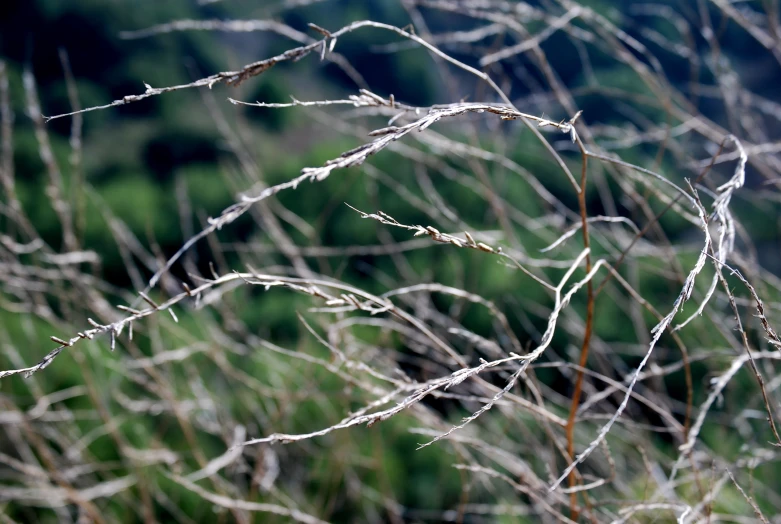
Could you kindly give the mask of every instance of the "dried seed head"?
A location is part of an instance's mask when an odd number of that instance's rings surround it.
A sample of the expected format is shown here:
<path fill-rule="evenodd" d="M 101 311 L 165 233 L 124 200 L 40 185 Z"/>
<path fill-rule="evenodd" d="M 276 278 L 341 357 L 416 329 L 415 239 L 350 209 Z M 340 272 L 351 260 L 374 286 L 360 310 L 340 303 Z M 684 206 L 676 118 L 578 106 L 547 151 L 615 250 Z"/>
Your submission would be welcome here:
<path fill-rule="evenodd" d="M 367 135 L 373 137 L 385 135 L 398 132 L 400 128 L 396 126 L 390 126 L 383 128 L 372 131 Z"/>

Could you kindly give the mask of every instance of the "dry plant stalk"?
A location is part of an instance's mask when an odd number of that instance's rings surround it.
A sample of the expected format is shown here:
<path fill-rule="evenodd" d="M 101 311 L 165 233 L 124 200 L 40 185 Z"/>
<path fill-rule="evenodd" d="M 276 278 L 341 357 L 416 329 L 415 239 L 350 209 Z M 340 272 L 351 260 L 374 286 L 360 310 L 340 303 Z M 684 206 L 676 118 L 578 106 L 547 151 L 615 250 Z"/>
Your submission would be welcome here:
<path fill-rule="evenodd" d="M 629 35 L 623 15 L 602 13 L 571 0 L 535 4 L 468 0 L 402 0 L 413 25 L 403 28 L 376 21 L 356 21 L 334 31 L 310 23 L 309 34 L 273 20 L 181 20 L 123 33 L 122 38 L 148 38 L 180 31 L 269 32 L 299 44 L 283 53 L 182 85 L 154 88 L 100 106 L 81 108 L 66 55 L 63 62 L 73 112 L 43 118 L 32 72 L 24 74 L 25 99 L 46 174 L 47 196 L 62 228 L 62 247 L 56 250 L 39 235 L 16 195 L 13 156 L 14 125 L 6 67 L 0 61 L 0 177 L 4 231 L 0 232 L 0 309 L 24 319 L 29 336 L 33 317 L 62 328 L 51 340 L 58 345 L 36 363 L 1 329 L 3 385 L 23 374 L 29 403 L 1 396 L 0 503 L 35 516 L 46 507 L 61 520 L 71 520 L 71 508 L 97 522 L 115 499 L 132 506 L 139 520 L 152 521 L 162 509 L 187 520 L 160 484 L 161 478 L 249 523 L 253 512 L 309 523 L 330 521 L 333 510 L 301 496 L 298 454 L 323 454 L 343 483 L 341 496 L 362 511 L 358 521 L 453 520 L 509 515 L 547 522 L 629 522 L 644 514 L 685 522 L 759 518 L 781 511 L 778 480 L 768 473 L 778 459 L 781 344 L 772 314 L 780 306 L 781 282 L 756 252 L 740 203 L 749 202 L 769 215 L 779 207 L 779 105 L 745 88 L 713 36 L 714 13 L 763 47 L 779 65 L 777 7 L 698 2 L 699 14 L 687 18 L 663 6 L 627 8 L 636 16 L 671 24 L 665 35 L 649 26 Z M 103 208 L 136 291 L 115 290 L 92 271 L 100 258 L 83 240 L 84 202 L 64 182 L 82 179 L 82 115 L 181 90 L 205 87 L 203 100 L 236 161 L 237 200 L 189 237 L 174 255 L 165 260 Z M 284 182 L 270 185 L 210 90 L 219 83 L 234 87 L 311 54 L 332 62 L 356 81 L 356 91 L 341 98 L 277 103 L 228 99 L 238 112 L 259 108 L 310 112 L 307 124 L 358 136 L 359 145 Z M 392 489 L 363 482 L 360 468 L 384 469 L 358 455 L 364 425 L 380 432 L 393 418 L 410 431 L 450 453 L 462 483 L 461 501 L 432 515 L 397 502 Z M 358 31 L 383 31 L 400 39 L 377 52 L 400 52 L 413 46 L 427 52 L 446 84 L 474 93 L 475 103 L 455 100 L 425 108 L 376 93 L 339 51 L 340 38 Z M 411 208 L 413 221 L 346 201 L 350 219 L 371 221 L 379 240 L 373 245 L 323 246 L 316 230 L 275 198 L 344 174 L 354 167 L 373 202 Z M 253 291 L 291 293 L 308 301 L 311 310 L 297 313 L 303 342 L 293 350 L 255 333 L 236 315 L 231 294 Z M 188 442 L 187 454 L 154 433 L 147 447 L 137 449 L 122 427 L 161 416 Z M 368 255 L 389 260 L 395 274 L 369 267 L 373 293 L 321 262 Z M 582 86 L 566 86 L 546 53 L 553 38 L 572 44 L 585 80 Z M 70 167 L 62 169 L 52 151 L 46 121 L 72 116 Z M 713 76 L 713 85 L 671 83 L 661 55 L 670 55 Z M 215 236 L 242 216 L 269 234 L 242 245 L 220 245 Z M 53 364 L 78 367 L 84 386 L 56 390 L 42 371 Z M 420 275 L 412 256 L 436 252 L 464 275 Z M 456 14 L 471 21 L 472 29 L 437 34 L 428 29 L 426 13 Z M 638 84 L 634 90 L 598 77 L 590 62 L 597 54 Z M 447 195 L 453 185 L 488 209 L 483 223 Z M 336 380 L 345 389 L 343 397 L 293 382 L 300 375 Z M 187 257 L 206 239 L 216 264 L 206 276 Z M 291 421 L 290 412 L 309 401 L 324 418 L 306 418 L 306 430 Z M 107 435 L 118 460 L 99 462 L 90 446 Z M 376 154 L 412 168 L 412 172 L 386 173 L 369 159 Z M 484 284 L 464 269 L 468 263 L 502 279 L 503 286 Z M 698 96 L 722 103 L 724 118 L 699 112 Z M 580 110 L 594 96 L 614 114 L 596 116 Z M 738 450 L 720 443 L 719 423 L 742 439 Z M 489 330 L 469 329 L 474 310 L 487 311 Z M 749 392 L 731 386 L 744 368 L 753 376 Z M 524 205 L 506 186 L 511 178 L 536 205 Z M 184 180 L 179 205 L 183 222 L 192 217 Z M 190 283 L 178 285 L 171 273 L 178 264 L 187 269 Z M 719 494 L 728 490 L 746 506 L 719 504 Z M 512 82 L 525 83 L 529 96 L 510 97 Z M 71 409 L 68 402 L 83 396 L 91 408 Z M 237 253 L 244 266 L 231 268 L 226 255 Z M 224 451 L 212 456 L 215 438 L 224 443 Z M 708 49 L 700 50 L 693 34 L 701 34 Z M 314 241 L 298 246 L 295 231 Z M 502 34 L 498 48 L 485 44 Z M 112 388 L 97 379 L 110 374 Z"/>

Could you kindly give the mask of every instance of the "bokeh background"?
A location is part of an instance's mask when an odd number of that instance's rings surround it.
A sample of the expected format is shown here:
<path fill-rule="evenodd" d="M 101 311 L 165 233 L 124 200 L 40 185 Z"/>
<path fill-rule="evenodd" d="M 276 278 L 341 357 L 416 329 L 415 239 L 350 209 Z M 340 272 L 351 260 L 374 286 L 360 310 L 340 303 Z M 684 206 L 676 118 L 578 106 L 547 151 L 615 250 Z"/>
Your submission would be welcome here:
<path fill-rule="evenodd" d="M 243 194 L 292 179 L 305 167 L 317 166 L 368 140 L 367 131 L 387 125 L 387 117 L 349 106 L 266 108 L 232 105 L 227 97 L 248 102 L 345 99 L 362 88 L 413 106 L 497 100 L 481 81 L 392 33 L 365 29 L 338 39 L 339 63 L 312 55 L 294 63 L 283 63 L 235 88 L 188 89 L 81 115 L 75 144 L 73 117 L 44 123 L 77 244 L 69 247 L 51 192 L 52 180 L 23 80 L 34 78 L 42 114 L 51 116 L 98 105 L 153 88 L 183 84 L 283 52 L 301 43 L 272 31 L 175 31 L 145 36 L 133 32 L 178 20 L 275 20 L 310 38 L 321 38 L 307 23 L 334 30 L 356 20 L 373 20 L 438 36 L 442 50 L 478 68 L 479 58 L 523 40 L 511 29 L 491 29 L 479 40 L 460 37 L 499 22 L 473 14 L 492 10 L 516 18 L 531 35 L 544 33 L 552 21 L 533 14 L 563 15 L 562 3 L 356 1 L 271 2 L 170 0 L 166 2 L 7 0 L 0 4 L 0 59 L 4 60 L 11 113 L 13 181 L 22 212 L 38 234 L 34 238 L 7 213 L 3 215 L 4 253 L 0 313 L 0 370 L 32 366 L 57 345 L 51 335 L 67 340 L 95 320 L 109 323 L 106 305 L 135 304 L 152 274 L 190 238 Z M 329 326 L 342 322 L 355 338 L 328 338 L 361 362 L 391 362 L 411 380 L 425 381 L 454 371 L 430 359 L 423 341 L 401 328 L 372 322 L 383 315 L 320 315 L 311 296 L 243 285 L 217 296 L 208 308 L 178 307 L 178 324 L 165 313 L 136 323 L 132 342 L 123 334 L 111 353 L 107 336 L 69 349 L 31 378 L 16 376 L 0 379 L 0 511 L 10 523 L 91 520 L 90 503 L 107 522 L 161 521 L 198 522 L 287 522 L 295 516 L 224 507 L 182 480 L 239 441 L 275 433 L 305 433 L 330 426 L 377 397 L 328 367 L 336 357 L 310 330 L 332 336 Z M 384 211 L 403 224 L 431 225 L 448 232 L 479 231 L 481 239 L 533 258 L 577 221 L 578 196 L 549 154 L 520 123 L 474 116 L 431 130 L 486 154 L 453 153 L 452 143 L 413 139 L 356 167 L 279 194 L 191 248 L 150 295 L 159 302 L 182 291 L 181 283 L 235 270 L 300 275 L 302 268 L 375 294 L 417 283 L 438 283 L 481 295 L 503 311 L 519 344 L 528 350 L 541 340 L 554 299 L 527 275 L 478 251 L 456 250 L 362 217 L 344 203 L 366 212 Z M 452 467 L 484 455 L 523 485 L 514 455 L 549 484 L 566 465 L 543 422 L 528 412 L 497 409 L 486 415 L 474 442 L 442 442 L 418 451 L 422 426 L 442 431 L 477 409 L 480 401 L 443 395 L 370 428 L 358 426 L 287 446 L 256 445 L 208 476 L 203 488 L 220 496 L 294 508 L 331 522 L 536 522 L 548 518 L 537 496 L 500 479 Z M 777 2 L 740 2 L 739 17 L 727 17 L 719 1 L 617 2 L 581 1 L 651 51 L 626 50 L 688 100 L 687 109 L 760 148 L 730 206 L 739 224 L 738 262 L 766 302 L 769 319 L 778 302 L 781 253 L 777 165 L 781 71 L 775 54 L 735 20 L 746 20 L 776 38 Z M 603 147 L 641 134 L 691 124 L 678 113 L 666 112 L 643 76 L 594 42 L 556 30 L 537 47 L 545 56 L 526 52 L 485 68 L 519 110 L 557 122 L 573 116 L 555 90 L 564 89 Z M 728 462 L 743 482 L 722 482 L 707 511 L 755 517 L 752 506 L 735 486 L 757 481 L 753 497 L 769 517 L 778 511 L 779 472 L 756 380 L 749 371 L 739 373 L 700 434 L 710 460 L 698 464 L 703 478 L 688 478 L 676 502 L 705 499 Z M 741 347 L 727 299 L 718 294 L 711 313 L 679 333 L 692 358 L 689 387 L 673 335 L 663 337 L 652 363 L 670 371 L 643 384 L 640 393 L 665 406 L 679 425 L 687 421 L 687 394 L 698 407 Z M 617 478 L 591 514 L 591 521 L 610 521 L 628 501 L 649 500 L 657 465 L 674 459 L 682 440 L 654 409 L 633 401 L 613 449 Z M 660 219 L 623 275 L 665 315 L 702 248 L 702 228 L 676 209 Z M 641 362 L 656 320 L 614 285 L 596 304 L 594 366 L 604 375 L 620 382 Z M 509 340 L 490 308 L 456 296 L 425 293 L 403 303 L 408 310 L 449 337 L 472 364 Z M 612 148 L 628 162 L 661 172 L 685 189 L 718 150 L 719 136 L 685 131 Z M 578 362 L 586 298 L 577 294 L 533 380 L 519 395 L 550 399 L 551 412 L 565 419 L 575 373 L 561 363 Z M 590 216 L 621 215 L 643 225 L 669 202 L 637 183 L 639 197 L 627 197 L 627 183 L 608 172 L 594 175 L 586 197 Z M 747 290 L 731 278 L 754 350 L 771 351 Z M 595 254 L 615 262 L 620 252 L 618 226 L 596 226 Z M 557 282 L 583 244 L 579 233 L 566 243 L 561 264 L 536 265 L 534 271 Z M 577 442 L 582 449 L 622 399 L 619 394 L 585 421 Z M 48 254 L 8 248 L 38 240 L 55 254 L 79 250 L 87 259 L 59 266 Z M 550 139 L 577 177 L 581 155 L 565 134 Z M 703 199 L 733 174 L 735 161 L 716 164 L 704 185 Z M 763 370 L 773 411 L 779 403 L 773 363 Z M 552 199 L 546 203 L 514 166 L 541 183 Z M 702 301 L 714 272 L 710 263 L 694 294 Z M 719 52 L 703 34 L 706 18 L 715 30 Z M 594 380 L 585 398 L 604 390 L 606 383 Z M 656 515 L 663 522 L 681 513 L 669 508 Z M 511 370 L 489 379 L 503 387 Z M 504 215 L 494 196 L 512 205 Z M 606 474 L 607 460 L 592 467 Z"/>

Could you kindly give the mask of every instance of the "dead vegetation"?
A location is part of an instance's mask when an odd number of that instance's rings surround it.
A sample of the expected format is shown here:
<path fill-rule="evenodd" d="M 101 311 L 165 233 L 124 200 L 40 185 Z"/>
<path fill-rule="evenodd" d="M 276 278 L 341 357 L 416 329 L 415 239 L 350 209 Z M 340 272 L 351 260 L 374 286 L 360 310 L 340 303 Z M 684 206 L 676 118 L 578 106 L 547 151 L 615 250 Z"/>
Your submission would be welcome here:
<path fill-rule="evenodd" d="M 625 32 L 626 14 L 601 11 L 567 0 L 535 4 L 466 0 L 404 0 L 413 25 L 403 28 L 362 20 L 335 30 L 311 25 L 309 35 L 275 21 L 177 21 L 125 35 L 138 38 L 185 30 L 269 31 L 302 44 L 276 56 L 179 86 L 152 88 L 101 106 L 80 109 L 74 87 L 71 114 L 42 117 L 31 72 L 24 77 L 27 100 L 47 178 L 47 193 L 62 227 L 62 249 L 48 246 L 24 211 L 14 191 L 13 125 L 6 72 L 0 67 L 0 112 L 2 116 L 2 305 L 31 337 L 44 326 L 58 326 L 52 351 L 42 359 L 15 345 L 3 329 L 3 395 L 0 503 L 21 519 L 46 514 L 62 520 L 114 521 L 123 506 L 138 520 L 199 518 L 162 486 L 175 485 L 223 510 L 229 519 L 248 523 L 256 512 L 304 522 L 329 521 L 334 510 L 296 487 L 309 457 L 318 457 L 339 472 L 342 499 L 361 509 L 355 521 L 493 521 L 501 515 L 544 522 L 771 521 L 781 508 L 777 470 L 780 342 L 774 322 L 781 282 L 755 250 L 752 229 L 735 206 L 767 217 L 766 227 L 778 230 L 779 105 L 750 92 L 719 47 L 714 17 L 755 40 L 781 66 L 777 4 L 696 3 L 699 8 L 680 15 L 666 6 L 637 5 L 629 10 L 639 21 L 665 17 L 665 34 L 640 27 L 641 40 Z M 162 258 L 106 212 L 137 289 L 117 291 L 94 275 L 95 254 L 77 233 L 82 211 L 71 196 L 81 179 L 81 123 L 90 113 L 198 87 L 247 181 L 235 203 L 207 221 L 172 257 Z M 447 86 L 470 102 L 442 93 L 442 105 L 420 108 L 360 86 L 340 99 L 271 103 L 230 100 L 241 112 L 263 107 L 312 113 L 312 124 L 362 136 L 361 145 L 280 184 L 267 184 L 221 114 L 226 109 L 210 90 L 221 82 L 235 87 L 287 61 L 328 61 L 359 75 L 339 52 L 339 38 L 356 31 L 391 32 L 399 41 L 384 51 L 401 52 L 410 44 L 425 50 Z M 380 233 L 375 246 L 300 245 L 295 240 L 304 229 L 276 197 L 342 175 L 347 167 L 360 170 L 359 184 L 379 185 L 429 221 L 405 224 L 387 210 L 350 208 L 354 221 L 374 221 Z M 400 416 L 421 445 L 446 447 L 463 493 L 457 505 L 425 511 L 399 504 L 387 483 L 365 481 L 364 468 L 382 477 L 382 461 L 360 456 L 358 427 L 380 425 Z M 302 295 L 310 308 L 299 315 L 304 343 L 285 348 L 243 326 L 230 295 L 242 286 Z M 437 249 L 439 257 L 486 257 L 508 286 L 484 289 L 466 277 L 459 286 L 413 268 L 409 253 Z M 216 234 L 249 213 L 283 264 L 248 245 L 240 267 L 228 267 Z M 390 258 L 398 273 L 373 275 L 381 294 L 343 280 L 318 259 L 344 259 L 366 252 Z M 564 85 L 543 44 L 555 34 L 565 37 L 585 81 L 575 88 Z M 492 229 L 475 228 L 439 188 L 454 183 L 481 200 Z M 60 167 L 49 145 L 45 120 L 72 117 L 71 165 Z M 164 434 L 133 438 L 131 422 L 161 415 L 188 444 L 187 453 L 169 448 Z M 436 34 L 427 29 L 425 13 L 456 13 L 473 21 L 474 29 Z M 60 390 L 46 379 L 49 365 L 76 369 L 82 385 Z M 324 413 L 306 428 L 285 422 L 291 408 L 306 401 Z M 672 55 L 693 71 L 690 82 L 671 82 L 658 55 Z M 197 243 L 209 243 L 216 264 L 204 275 L 187 257 Z M 537 205 L 526 209 L 501 189 L 506 178 L 516 178 Z M 413 166 L 413 178 L 373 167 L 375 153 Z M 523 67 L 542 78 L 520 99 L 510 95 Z M 493 332 L 474 332 L 464 310 L 487 309 Z M 633 78 L 632 89 L 597 76 L 590 57 L 599 55 L 602 69 Z M 623 124 L 581 109 L 594 100 L 625 118 Z M 109 438 L 115 457 L 97 457 L 90 446 L 98 438 Z M 463 418 L 448 417 L 427 401 L 446 400 Z M 259 378 L 251 371 L 263 363 L 284 369 Z M 703 98 L 720 107 L 718 119 L 699 110 Z M 533 167 L 518 161 L 517 148 L 533 151 Z M 316 382 L 326 376 L 348 392 L 343 395 Z M 177 263 L 187 269 L 189 284 L 170 274 Z M 535 169 L 542 157 L 549 168 L 542 177 Z M 467 76 L 473 94 L 456 84 Z M 444 311 L 435 295 L 449 297 Z"/>

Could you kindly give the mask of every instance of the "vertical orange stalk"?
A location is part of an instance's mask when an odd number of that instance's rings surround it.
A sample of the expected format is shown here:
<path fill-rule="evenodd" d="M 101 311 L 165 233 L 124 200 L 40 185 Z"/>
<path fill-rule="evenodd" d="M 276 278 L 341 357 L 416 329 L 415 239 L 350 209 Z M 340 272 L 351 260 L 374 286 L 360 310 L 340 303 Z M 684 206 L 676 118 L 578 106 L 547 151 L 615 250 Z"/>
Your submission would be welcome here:
<path fill-rule="evenodd" d="M 591 280 L 587 284 L 587 305 L 585 329 L 581 350 L 580 357 L 569 415 L 566 428 L 567 450 L 570 460 L 574 460 L 574 432 L 576 412 L 580 401 L 584 373 L 582 369 L 586 367 L 593 324 L 594 302 L 594 294 Z M 580 191 L 578 195 L 584 245 L 587 250 L 590 246 L 586 206 L 587 154 L 584 146 L 576 134 L 576 139 L 581 151 L 582 159 L 582 168 L 580 186 Z M 570 495 L 570 511 L 572 520 L 577 521 L 579 513 L 577 507 L 577 493 L 573 491 Z M 569 488 L 575 487 L 577 481 L 576 474 L 573 469 L 568 478 Z M 589 252 L 586 257 L 586 273 L 590 272 L 592 268 L 591 256 Z"/>

